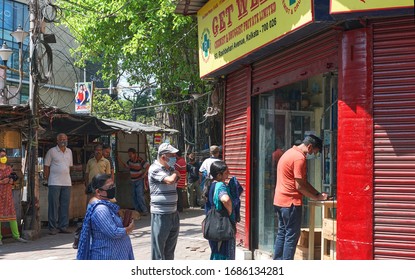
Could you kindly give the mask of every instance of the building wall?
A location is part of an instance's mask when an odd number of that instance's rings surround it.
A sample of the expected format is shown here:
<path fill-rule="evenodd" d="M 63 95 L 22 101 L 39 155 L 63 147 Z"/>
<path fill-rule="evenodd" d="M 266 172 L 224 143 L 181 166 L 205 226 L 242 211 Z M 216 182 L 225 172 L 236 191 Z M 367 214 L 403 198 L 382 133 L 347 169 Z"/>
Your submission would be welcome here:
<path fill-rule="evenodd" d="M 49 34 L 54 34 L 57 42 L 49 44 L 52 49 L 53 64 L 49 81 L 41 85 L 39 92 L 39 104 L 46 106 L 54 106 L 68 112 L 73 113 L 75 108 L 74 101 L 74 86 L 76 82 L 83 79 L 83 71 L 74 65 L 74 59 L 71 57 L 70 50 L 75 48 L 76 44 L 68 29 L 62 25 L 58 26 L 53 23 L 45 23 L 44 33 Z M 28 5 L 29 1 L 19 0 L 12 2 L 12 10 L 14 14 L 10 14 L 10 22 L 13 26 L 7 28 L 15 30 L 20 23 L 25 31 L 29 31 L 30 22 L 29 19 L 28 6 L 23 6 L 19 4 L 22 3 Z M 29 70 L 29 63 L 24 63 L 24 72 L 26 73 L 23 84 L 24 84 L 20 97 L 12 101 L 13 104 L 21 103 L 24 104 L 28 102 L 29 90 L 29 80 L 28 76 Z M 13 64 L 9 64 L 9 67 L 17 69 L 18 67 L 17 44 L 13 44 L 11 38 L 9 30 L 4 30 L 2 39 L 10 40 L 7 44 L 14 49 Z M 23 54 L 24 58 L 28 58 L 30 53 L 29 48 L 29 38 L 26 38 L 23 45 Z M 8 75 L 8 84 L 18 85 L 18 75 Z M 2 6 L 6 1 L 0 0 Z"/>
<path fill-rule="evenodd" d="M 368 29 L 362 28 L 343 32 L 340 55 L 339 80 L 338 123 L 338 156 L 337 163 L 338 177 L 337 196 L 337 259 L 373 259 L 373 126 L 372 97 L 373 97 L 370 58 L 370 38 Z"/>

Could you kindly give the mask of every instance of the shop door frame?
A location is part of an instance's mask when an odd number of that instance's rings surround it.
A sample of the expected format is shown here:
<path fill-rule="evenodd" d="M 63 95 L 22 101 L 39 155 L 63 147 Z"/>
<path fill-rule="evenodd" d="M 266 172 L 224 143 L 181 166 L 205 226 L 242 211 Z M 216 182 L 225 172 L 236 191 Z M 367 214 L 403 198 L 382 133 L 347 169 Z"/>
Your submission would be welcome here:
<path fill-rule="evenodd" d="M 254 151 L 254 158 L 257 163 L 257 171 L 253 177 L 255 187 L 253 196 L 255 201 L 256 206 L 252 213 L 255 223 L 251 233 L 253 242 L 253 249 L 261 251 L 261 253 L 268 253 L 269 247 L 265 248 L 259 244 L 260 236 L 266 236 L 268 233 L 273 235 L 272 241 L 275 242 L 277 226 L 276 224 L 277 220 L 275 215 L 271 233 L 265 231 L 261 233 L 261 229 L 265 229 L 263 221 L 264 222 L 265 215 L 261 216 L 261 212 L 263 215 L 267 209 L 265 203 L 265 199 L 271 199 L 271 203 L 273 202 L 273 198 L 275 186 L 275 179 L 272 184 L 271 197 L 265 195 L 266 183 L 265 167 L 267 164 L 267 160 L 260 155 L 268 156 L 270 155 L 269 150 L 263 151 L 266 146 L 264 140 L 263 140 L 266 133 L 264 130 L 265 122 L 268 114 L 272 114 L 274 119 L 276 115 L 283 116 L 285 121 L 284 142 L 284 150 L 286 151 L 291 148 L 294 141 L 292 134 L 293 125 L 292 124 L 293 117 L 310 117 L 309 122 L 310 130 L 314 130 L 314 112 L 310 111 L 285 110 L 271 109 L 259 109 L 258 119 L 257 124 L 259 125 L 258 130 L 259 145 Z M 305 131 L 302 131 L 300 138 L 304 138 Z M 261 166 L 264 170 L 261 176 Z M 274 213 L 273 206 L 271 211 Z M 271 224 L 272 224 L 272 221 L 267 221 Z M 264 200 L 263 204 L 259 203 Z M 269 173 L 272 174 L 273 170 Z"/>

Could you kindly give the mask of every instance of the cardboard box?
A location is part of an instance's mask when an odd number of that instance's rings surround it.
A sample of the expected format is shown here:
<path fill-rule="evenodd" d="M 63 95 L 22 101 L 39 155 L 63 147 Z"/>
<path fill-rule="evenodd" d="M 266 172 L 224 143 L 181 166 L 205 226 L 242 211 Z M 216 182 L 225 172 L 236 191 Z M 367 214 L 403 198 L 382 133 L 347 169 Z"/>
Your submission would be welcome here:
<path fill-rule="evenodd" d="M 301 246 L 298 245 L 295 253 L 294 260 L 308 260 L 308 248 Z M 316 246 L 314 249 L 314 260 L 320 260 L 321 258 L 321 248 L 320 246 Z"/>
<path fill-rule="evenodd" d="M 307 228 L 305 228 L 301 230 L 300 239 L 299 237 L 298 245 L 303 247 L 308 248 L 309 236 L 309 229 Z M 321 228 L 316 228 L 314 234 L 314 242 L 315 246 L 320 246 L 321 244 Z"/>

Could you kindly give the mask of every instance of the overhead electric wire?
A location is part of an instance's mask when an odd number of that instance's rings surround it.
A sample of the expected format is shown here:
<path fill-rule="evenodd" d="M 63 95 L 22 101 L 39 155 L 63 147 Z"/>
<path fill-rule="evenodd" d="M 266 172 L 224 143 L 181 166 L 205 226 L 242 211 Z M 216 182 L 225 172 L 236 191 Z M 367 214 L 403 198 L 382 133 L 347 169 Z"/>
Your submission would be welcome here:
<path fill-rule="evenodd" d="M 68 32 L 65 28 L 58 28 L 57 26 L 55 35 L 60 42 L 67 47 L 72 48 L 68 42 L 62 34 L 64 34 L 68 37 L 73 39 L 77 39 L 81 38 L 80 44 L 88 42 L 88 37 L 84 36 L 75 30 L 72 25 L 63 18 L 62 18 L 67 25 L 71 27 L 71 31 L 77 33 L 78 37 L 75 37 L 72 33 Z M 56 49 L 52 50 L 54 56 L 60 59 L 61 61 L 70 63 L 74 71 L 76 77 L 76 81 L 78 81 L 79 77 L 77 72 L 75 68 L 80 72 L 85 69 L 74 65 L 73 60 L 68 58 L 64 53 Z M 46 90 L 53 92 L 48 96 L 52 96 L 52 100 L 38 100 L 43 103 L 52 105 L 56 100 L 57 96 L 55 96 L 56 89 L 50 87 Z M 43 75 L 44 77 L 47 76 L 50 81 L 49 84 L 55 85 L 55 69 L 48 68 L 47 74 Z M 97 13 L 97 11 L 86 6 L 81 4 L 75 3 L 69 0 L 63 0 L 77 8 L 79 7 L 87 11 Z M 174 47 L 176 46 L 183 40 L 198 26 L 196 22 L 187 33 L 182 36 L 174 45 Z M 183 100 L 181 101 L 165 104 L 150 106 L 147 108 L 153 108 L 172 105 L 188 102 L 191 100 Z M 129 0 L 120 7 L 116 11 L 104 16 L 114 16 L 124 8 L 132 1 Z M 48 6 L 57 11 L 60 7 L 52 5 L 50 1 L 46 1 L 46 3 L 40 9 L 44 11 Z M 156 11 L 161 9 L 155 8 L 137 12 L 137 14 L 145 14 L 151 11 Z M 70 102 L 59 107 L 66 108 L 75 102 L 72 98 Z M 46 18 L 50 21 L 55 21 L 56 17 Z M 65 58 L 61 57 L 54 52 L 59 51 Z M 38 75 L 40 74 L 38 70 L 34 71 L 33 69 L 33 74 Z M 146 109 L 146 107 L 139 108 L 135 108 L 132 110 L 139 110 Z M 128 87 L 116 87 L 119 89 Z M 48 95 L 43 94 L 42 93 L 43 98 Z M 78 9 L 73 9 L 74 11 L 78 11 Z M 93 73 L 88 71 L 89 75 Z M 133 88 L 136 86 L 132 86 L 128 88 Z M 105 88 L 98 88 L 101 89 L 107 89 Z M 35 27 L 39 29 L 39 26 Z M 43 14 L 43 19 L 45 16 Z M 39 65 L 34 65 L 37 67 Z M 16 9 L 15 7 L 12 8 Z"/>
<path fill-rule="evenodd" d="M 190 99 L 178 101 L 176 102 L 166 103 L 155 105 L 145 106 L 141 107 L 133 108 L 129 111 L 133 111 L 149 109 L 153 108 L 162 107 L 168 106 L 175 105 L 183 103 L 197 102 L 198 99 L 203 96 L 208 94 L 209 93 L 205 93 L 196 99 Z M 99 111 L 95 113 L 104 113 L 108 111 L 106 111 Z M 120 113 L 121 111 L 114 112 L 114 111 L 110 113 Z M 203 121 L 199 123 L 203 123 L 205 121 Z"/>

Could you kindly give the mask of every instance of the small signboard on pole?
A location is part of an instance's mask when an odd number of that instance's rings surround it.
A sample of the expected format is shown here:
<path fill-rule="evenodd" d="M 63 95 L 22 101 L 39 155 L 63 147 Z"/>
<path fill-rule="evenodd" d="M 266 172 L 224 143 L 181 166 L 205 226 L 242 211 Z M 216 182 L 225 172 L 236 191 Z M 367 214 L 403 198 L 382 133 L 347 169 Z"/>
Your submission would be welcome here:
<path fill-rule="evenodd" d="M 159 145 L 161 142 L 162 138 L 162 134 L 160 133 L 155 133 L 154 136 L 154 143 L 155 145 Z"/>
<path fill-rule="evenodd" d="M 81 82 L 79 83 L 75 83 L 75 113 L 90 114 L 92 109 L 93 91 L 93 82 Z"/>

